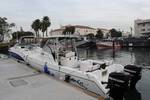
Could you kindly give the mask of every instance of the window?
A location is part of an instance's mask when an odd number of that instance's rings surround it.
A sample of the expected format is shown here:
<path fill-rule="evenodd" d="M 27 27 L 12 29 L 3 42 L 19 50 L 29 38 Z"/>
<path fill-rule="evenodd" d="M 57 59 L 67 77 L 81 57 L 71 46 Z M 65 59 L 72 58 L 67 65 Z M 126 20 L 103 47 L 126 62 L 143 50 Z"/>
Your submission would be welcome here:
<path fill-rule="evenodd" d="M 143 23 L 142 26 L 145 27 L 145 23 Z"/>
<path fill-rule="evenodd" d="M 141 31 L 145 31 L 145 29 L 141 29 Z"/>
<path fill-rule="evenodd" d="M 148 23 L 147 26 L 150 26 L 150 23 Z"/>
<path fill-rule="evenodd" d="M 150 28 L 148 28 L 147 31 L 150 31 Z"/>

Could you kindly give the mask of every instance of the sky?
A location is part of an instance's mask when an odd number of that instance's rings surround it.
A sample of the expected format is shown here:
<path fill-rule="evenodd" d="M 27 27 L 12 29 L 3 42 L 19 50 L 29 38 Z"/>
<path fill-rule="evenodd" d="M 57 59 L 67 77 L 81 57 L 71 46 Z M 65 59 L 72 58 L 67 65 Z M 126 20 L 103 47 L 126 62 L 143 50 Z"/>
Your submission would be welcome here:
<path fill-rule="evenodd" d="M 42 19 L 43 16 L 48 16 L 51 20 L 51 25 L 49 29 L 49 30 L 58 28 L 62 25 L 66 25 L 70 24 L 74 25 L 76 24 L 81 25 L 85 25 L 97 28 L 109 28 L 107 29 L 115 28 L 119 30 L 128 31 L 130 30 L 130 27 L 134 27 L 134 20 L 137 19 L 150 19 L 150 0 L 0 0 L 0 17 L 7 17 L 9 22 L 14 22 L 16 25 L 15 30 L 19 30 L 21 26 L 23 29 L 27 31 L 27 30 L 32 31 L 31 26 L 32 22 L 36 19 Z"/>

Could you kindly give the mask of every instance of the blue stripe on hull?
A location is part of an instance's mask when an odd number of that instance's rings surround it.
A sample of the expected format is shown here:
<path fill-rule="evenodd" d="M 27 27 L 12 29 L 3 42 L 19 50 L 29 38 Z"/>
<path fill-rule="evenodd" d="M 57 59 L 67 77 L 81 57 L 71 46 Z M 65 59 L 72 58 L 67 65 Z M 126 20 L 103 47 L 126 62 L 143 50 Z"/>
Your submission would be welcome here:
<path fill-rule="evenodd" d="M 10 56 L 11 56 L 19 60 L 25 61 L 24 60 L 20 55 L 19 55 L 13 52 L 9 52 Z"/>

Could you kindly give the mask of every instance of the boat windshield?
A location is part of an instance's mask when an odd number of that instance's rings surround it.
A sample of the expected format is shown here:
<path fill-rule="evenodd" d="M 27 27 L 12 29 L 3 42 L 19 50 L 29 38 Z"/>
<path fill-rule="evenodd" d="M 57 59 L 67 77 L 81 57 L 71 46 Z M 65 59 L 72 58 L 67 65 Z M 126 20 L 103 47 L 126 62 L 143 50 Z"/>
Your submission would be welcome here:
<path fill-rule="evenodd" d="M 47 40 L 46 45 L 47 47 L 48 45 L 49 49 L 50 47 L 52 52 L 67 51 L 71 51 L 75 52 L 76 51 L 75 40 L 74 38 L 62 37 L 59 37 L 55 38 L 51 38 Z"/>
<path fill-rule="evenodd" d="M 19 45 L 33 45 L 42 46 L 42 45 L 44 41 L 45 40 L 47 40 L 45 38 L 41 38 L 31 37 L 22 37 L 19 42 Z"/>

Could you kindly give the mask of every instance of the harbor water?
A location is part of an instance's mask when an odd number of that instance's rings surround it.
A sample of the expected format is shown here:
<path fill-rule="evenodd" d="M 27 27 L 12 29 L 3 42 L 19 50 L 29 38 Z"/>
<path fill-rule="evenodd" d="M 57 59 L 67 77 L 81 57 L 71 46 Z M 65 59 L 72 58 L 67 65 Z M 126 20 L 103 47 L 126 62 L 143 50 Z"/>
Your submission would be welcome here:
<path fill-rule="evenodd" d="M 83 58 L 87 58 L 99 60 L 105 59 L 112 60 L 116 63 L 124 65 L 130 64 L 134 64 L 138 66 L 140 66 L 144 68 L 142 71 L 142 79 L 139 81 L 138 82 L 136 86 L 136 89 L 132 91 L 128 91 L 125 97 L 125 100 L 150 100 L 150 68 L 150 49 L 146 48 L 122 48 L 124 49 L 116 50 L 109 49 L 107 50 L 89 49 L 78 49 L 79 54 L 78 55 Z"/>
<path fill-rule="evenodd" d="M 146 48 L 125 48 L 117 50 L 107 49 L 109 50 L 103 50 L 93 49 L 80 49 L 82 48 L 78 49 L 78 53 L 79 57 L 84 58 L 88 58 L 98 60 L 106 59 L 109 60 L 113 60 L 115 64 L 116 63 L 124 65 L 130 64 L 134 64 L 138 66 L 140 66 L 144 68 L 142 71 L 142 79 L 137 83 L 136 88 L 135 90 L 129 91 L 125 94 L 125 100 L 149 100 L 150 96 L 149 94 L 150 90 L 150 49 Z M 7 52 L 3 52 L 1 51 L 0 53 L 3 54 L 3 53 L 7 54 Z"/>

